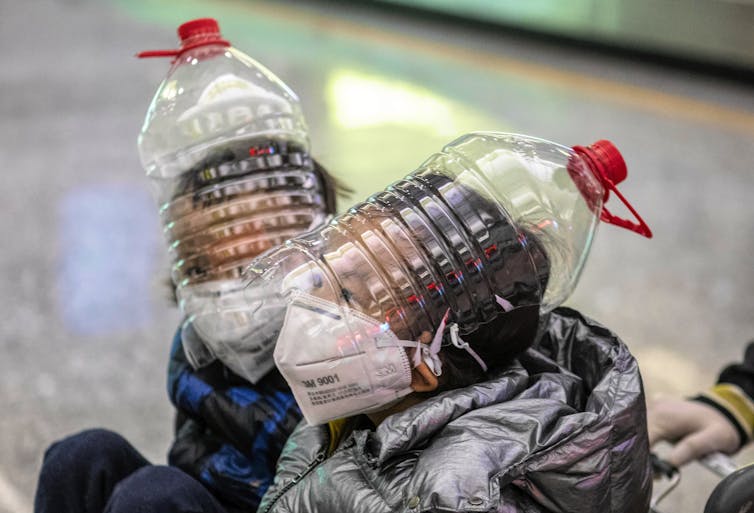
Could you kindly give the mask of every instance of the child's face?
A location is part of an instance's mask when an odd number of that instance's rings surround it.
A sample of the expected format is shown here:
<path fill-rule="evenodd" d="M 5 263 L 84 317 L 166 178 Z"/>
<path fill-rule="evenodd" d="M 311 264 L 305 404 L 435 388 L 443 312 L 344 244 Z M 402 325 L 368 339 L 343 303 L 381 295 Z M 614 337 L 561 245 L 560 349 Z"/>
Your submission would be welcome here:
<path fill-rule="evenodd" d="M 161 214 L 170 221 L 165 224 L 166 235 L 171 242 L 171 250 L 174 262 L 173 279 L 177 285 L 187 279 L 192 283 L 238 278 L 249 261 L 263 252 L 322 224 L 327 217 L 324 185 L 314 172 L 301 170 L 266 172 L 255 173 L 242 178 L 206 186 L 174 198 Z"/>
<path fill-rule="evenodd" d="M 250 260 L 267 250 L 322 224 L 334 208 L 334 184 L 326 172 L 310 157 L 304 141 L 259 137 L 251 139 L 233 140 L 222 146 L 214 147 L 196 163 L 175 177 L 168 177 L 155 182 L 163 205 L 160 211 L 173 265 L 172 280 L 178 288 L 206 282 L 238 278 Z"/>
<path fill-rule="evenodd" d="M 317 194 L 306 191 L 282 191 L 280 192 L 248 193 L 227 198 L 222 203 L 197 206 L 194 210 L 166 228 L 171 239 L 179 241 L 173 248 L 179 266 L 177 278 L 201 281 L 236 277 L 245 263 L 263 252 L 320 224 L 326 215 L 317 200 Z"/>

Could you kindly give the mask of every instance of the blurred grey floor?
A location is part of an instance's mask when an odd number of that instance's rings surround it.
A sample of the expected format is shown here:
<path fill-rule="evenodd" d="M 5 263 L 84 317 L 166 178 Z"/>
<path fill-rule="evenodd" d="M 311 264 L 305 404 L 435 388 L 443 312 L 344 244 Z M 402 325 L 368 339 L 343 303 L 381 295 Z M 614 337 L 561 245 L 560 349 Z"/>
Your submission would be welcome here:
<path fill-rule="evenodd" d="M 754 336 L 754 88 L 693 74 L 443 25 L 406 20 L 397 15 L 275 2 L 147 1 L 41 0 L 0 3 L 0 158 L 3 163 L 0 268 L 0 459 L 0 513 L 30 512 L 36 476 L 45 446 L 64 435 L 95 425 L 120 431 L 155 462 L 163 462 L 171 436 L 172 416 L 164 388 L 167 350 L 180 316 L 167 300 L 167 262 L 154 206 L 137 157 L 135 139 L 151 96 L 167 69 L 167 60 L 135 60 L 135 51 L 175 46 L 175 26 L 191 17 L 217 16 L 227 38 L 273 70 L 300 94 L 311 128 L 314 153 L 357 191 L 356 200 L 408 172 L 442 144 L 469 130 L 494 129 L 526 133 L 568 144 L 588 144 L 599 138 L 613 139 L 629 163 L 629 179 L 622 188 L 656 233 L 651 242 L 610 226 L 601 227 L 580 284 L 570 303 L 622 335 L 641 362 L 648 393 L 691 394 L 711 383 L 719 366 L 738 357 L 744 341 Z M 691 468 L 680 491 L 668 500 L 666 511 L 699 511 L 716 479 L 701 469 Z"/>

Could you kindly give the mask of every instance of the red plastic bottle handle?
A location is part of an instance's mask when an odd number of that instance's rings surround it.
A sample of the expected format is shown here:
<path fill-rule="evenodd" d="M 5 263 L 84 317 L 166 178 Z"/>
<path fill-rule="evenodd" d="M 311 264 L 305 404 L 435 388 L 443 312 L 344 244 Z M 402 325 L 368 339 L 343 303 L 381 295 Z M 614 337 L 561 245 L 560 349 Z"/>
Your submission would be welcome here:
<path fill-rule="evenodd" d="M 638 223 L 613 215 L 604 205 L 600 217 L 601 221 L 621 227 L 635 232 L 648 238 L 652 238 L 653 234 L 651 230 L 643 219 L 628 201 L 620 192 L 615 185 L 607 177 L 603 177 L 603 183 L 617 196 L 633 215 Z"/>

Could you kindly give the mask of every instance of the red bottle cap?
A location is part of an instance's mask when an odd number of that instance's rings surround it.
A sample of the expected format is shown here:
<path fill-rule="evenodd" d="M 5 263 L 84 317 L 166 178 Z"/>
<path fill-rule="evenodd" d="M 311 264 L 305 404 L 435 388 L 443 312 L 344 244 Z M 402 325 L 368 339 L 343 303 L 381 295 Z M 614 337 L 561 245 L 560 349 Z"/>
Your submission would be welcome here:
<path fill-rule="evenodd" d="M 201 18 L 189 21 L 179 26 L 177 31 L 182 43 L 182 49 L 187 45 L 194 44 L 201 42 L 201 44 L 223 44 L 228 42 L 222 39 L 221 36 L 218 22 L 212 18 Z"/>
<path fill-rule="evenodd" d="M 600 140 L 587 147 L 577 146 L 573 147 L 574 152 L 582 158 L 594 175 L 600 180 L 604 189 L 603 204 L 608 200 L 610 191 L 614 192 L 634 216 L 638 223 L 615 216 L 604 205 L 599 215 L 602 221 L 628 229 L 649 238 L 653 237 L 649 227 L 617 188 L 617 184 L 626 179 L 627 175 L 627 166 L 622 156 L 618 150 L 610 141 Z M 590 199 L 583 175 L 569 165 L 569 173 L 589 204 Z M 589 206 L 594 208 L 594 204 Z"/>
<path fill-rule="evenodd" d="M 180 48 L 172 50 L 162 50 L 144 51 L 137 54 L 138 58 L 157 57 L 176 57 L 188 50 L 202 46 L 209 45 L 213 45 L 230 46 L 230 43 L 222 38 L 221 35 L 218 22 L 212 18 L 201 18 L 189 21 L 179 26 L 177 31 L 181 42 Z"/>
<path fill-rule="evenodd" d="M 574 147 L 575 151 L 583 156 L 587 155 L 591 162 L 599 168 L 600 175 L 609 179 L 615 186 L 627 178 L 627 167 L 622 156 L 616 147 L 609 140 L 599 140 L 586 148 Z"/>

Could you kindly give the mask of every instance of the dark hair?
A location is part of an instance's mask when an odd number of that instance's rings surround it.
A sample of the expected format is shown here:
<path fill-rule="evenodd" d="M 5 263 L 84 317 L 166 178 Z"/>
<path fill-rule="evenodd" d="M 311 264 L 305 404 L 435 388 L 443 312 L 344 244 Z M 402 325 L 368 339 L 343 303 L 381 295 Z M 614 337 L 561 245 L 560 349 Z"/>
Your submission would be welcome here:
<path fill-rule="evenodd" d="M 207 186 L 218 184 L 230 178 L 253 174 L 258 171 L 266 171 L 292 169 L 312 170 L 320 178 L 324 190 L 327 213 L 334 214 L 336 210 L 336 200 L 338 196 L 347 196 L 355 192 L 333 176 L 315 159 L 309 156 L 305 149 L 296 143 L 264 139 L 259 139 L 250 145 L 255 149 L 265 147 L 266 154 L 249 159 L 250 142 L 246 140 L 239 143 L 218 149 L 181 174 L 181 178 L 172 195 L 174 199 L 180 196 L 198 191 Z M 271 162 L 274 157 L 276 162 Z"/>
<path fill-rule="evenodd" d="M 213 168 L 237 158 L 233 151 L 227 149 L 195 165 L 183 178 L 176 189 L 174 197 L 186 194 L 210 183 L 221 181 L 222 177 L 208 177 L 206 171 L 208 167 Z M 315 158 L 311 158 L 311 168 L 321 183 L 324 192 L 325 212 L 329 215 L 334 215 L 337 210 L 336 202 L 338 198 L 348 198 L 354 191 L 339 179 L 335 177 Z M 177 304 L 176 287 L 169 276 L 166 281 L 169 292 L 169 299 L 173 304 Z"/>
<path fill-rule="evenodd" d="M 439 355 L 443 365 L 438 388 L 435 393 L 471 385 L 486 380 L 492 372 L 510 363 L 533 344 L 537 333 L 539 317 L 539 304 L 516 307 L 508 312 L 503 313 L 491 321 L 481 325 L 473 332 L 463 338 L 487 365 L 488 370 L 484 371 L 477 361 L 465 350 L 457 348 L 451 344 L 444 345 Z"/>
<path fill-rule="evenodd" d="M 466 350 L 455 347 L 450 342 L 447 334 L 439 355 L 443 365 L 438 389 L 427 395 L 432 395 L 452 389 L 465 387 L 488 379 L 490 373 L 507 365 L 534 343 L 538 334 L 540 304 L 549 280 L 549 260 L 539 239 L 528 230 L 524 230 L 527 252 L 534 266 L 534 271 L 528 276 L 522 276 L 520 282 L 516 283 L 517 296 L 525 299 L 522 305 L 501 313 L 490 321 L 480 325 L 462 337 L 488 366 L 487 373 Z"/>
<path fill-rule="evenodd" d="M 337 211 L 337 207 L 336 202 L 337 198 L 350 198 L 355 191 L 333 175 L 316 159 L 312 158 L 313 167 L 315 172 L 324 185 L 326 208 L 327 214 L 335 215 Z"/>

